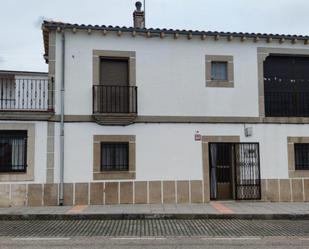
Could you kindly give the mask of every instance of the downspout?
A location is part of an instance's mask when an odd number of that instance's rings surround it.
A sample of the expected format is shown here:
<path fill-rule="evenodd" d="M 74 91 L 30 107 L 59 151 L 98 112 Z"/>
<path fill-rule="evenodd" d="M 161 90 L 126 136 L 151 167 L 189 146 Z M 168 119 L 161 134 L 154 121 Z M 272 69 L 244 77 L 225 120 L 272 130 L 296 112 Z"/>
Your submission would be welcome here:
<path fill-rule="evenodd" d="M 63 207 L 64 201 L 64 103 L 65 83 L 65 30 L 63 30 L 62 35 L 62 57 L 61 82 L 60 95 L 61 93 L 60 100 L 60 128 L 60 182 L 59 205 Z"/>

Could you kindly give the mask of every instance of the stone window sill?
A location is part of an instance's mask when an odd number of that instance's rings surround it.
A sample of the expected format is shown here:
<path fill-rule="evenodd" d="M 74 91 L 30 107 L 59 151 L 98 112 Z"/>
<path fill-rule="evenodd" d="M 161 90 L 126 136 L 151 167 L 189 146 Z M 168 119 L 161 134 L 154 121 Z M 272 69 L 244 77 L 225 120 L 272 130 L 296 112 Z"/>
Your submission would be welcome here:
<path fill-rule="evenodd" d="M 229 88 L 233 88 L 234 86 L 234 82 L 230 81 L 218 81 L 212 80 L 214 81 L 207 81 L 206 83 L 206 87 L 216 87 Z"/>
<path fill-rule="evenodd" d="M 119 172 L 115 171 L 112 171 L 108 172 L 98 172 L 93 173 L 93 179 L 96 180 L 114 180 L 119 179 L 117 180 L 126 179 L 134 179 L 136 178 L 136 174 L 137 173 L 128 171 L 126 172 L 121 171 Z"/>

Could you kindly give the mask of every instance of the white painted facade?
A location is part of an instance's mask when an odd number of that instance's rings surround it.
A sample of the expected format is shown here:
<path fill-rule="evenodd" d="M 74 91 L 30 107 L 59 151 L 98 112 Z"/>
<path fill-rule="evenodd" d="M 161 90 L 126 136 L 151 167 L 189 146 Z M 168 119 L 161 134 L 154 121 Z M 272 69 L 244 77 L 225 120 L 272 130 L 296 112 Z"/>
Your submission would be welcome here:
<path fill-rule="evenodd" d="M 258 67 L 257 48 L 263 47 L 303 49 L 307 47 L 301 44 L 273 43 L 234 40 L 230 42 L 223 40 L 216 41 L 210 38 L 205 41 L 195 37 L 191 40 L 181 36 L 177 41 L 173 37 L 159 38 L 132 37 L 128 32 L 119 37 L 114 32 L 104 36 L 99 32 L 77 32 L 65 31 L 65 115 L 92 115 L 93 57 L 93 50 L 136 51 L 136 84 L 138 88 L 138 116 L 187 116 L 210 117 L 258 117 Z M 260 146 L 261 179 L 288 179 L 287 136 L 300 137 L 309 136 L 309 124 L 221 124 L 215 123 L 193 124 L 188 123 L 178 124 L 140 123 L 127 126 L 103 126 L 93 122 L 65 122 L 64 170 L 64 182 L 93 182 L 93 135 L 136 135 L 136 181 L 169 180 L 203 180 L 202 149 L 201 141 L 194 141 L 194 135 L 196 131 L 205 136 L 240 136 L 240 142 L 258 142 Z M 222 88 L 206 87 L 205 70 L 205 55 L 223 55 L 233 56 L 234 70 L 234 88 Z M 46 179 L 47 122 L 35 122 L 35 183 L 44 183 Z M 61 49 L 61 33 L 56 34 L 55 114 L 60 115 Z M 60 154 L 59 122 L 55 122 L 54 142 L 54 182 L 59 183 Z M 245 138 L 244 131 L 245 126 L 253 128 L 253 135 Z"/>
<path fill-rule="evenodd" d="M 257 47 L 265 47 L 303 49 L 307 47 L 306 45 L 294 45 L 262 42 L 256 43 L 251 41 L 241 42 L 235 39 L 229 43 L 225 40 L 219 41 L 210 40 L 203 41 L 198 38 L 189 40 L 184 37 L 176 40 L 171 37 L 161 39 L 157 37 L 153 38 L 138 37 L 132 38 L 130 34 L 124 33 L 120 38 L 114 33 L 104 36 L 99 32 L 94 32 L 90 35 L 81 31 L 75 34 L 69 31 L 66 33 L 65 80 L 66 87 L 65 100 L 65 115 L 92 115 L 92 86 L 93 82 L 92 75 L 92 50 L 103 50 L 136 51 L 136 80 L 138 88 L 138 115 L 168 116 L 217 116 L 258 117 L 258 80 Z M 205 68 L 205 55 L 231 55 L 234 59 L 234 88 L 216 88 L 206 87 Z M 56 51 L 56 81 L 58 92 L 61 76 L 61 34 L 57 34 Z M 58 105 L 55 112 L 59 114 L 59 101 L 55 101 Z"/>
<path fill-rule="evenodd" d="M 202 180 L 202 148 L 201 141 L 194 141 L 194 135 L 197 130 L 203 135 L 212 136 L 240 136 L 241 142 L 256 142 L 260 143 L 261 179 L 288 179 L 287 141 L 287 136 L 309 136 L 309 125 L 300 125 L 260 124 L 246 125 L 253 128 L 253 137 L 244 137 L 244 126 L 240 124 L 136 124 L 125 127 L 103 127 L 97 124 L 81 123 L 77 124 L 71 123 L 65 126 L 66 132 L 65 137 L 65 182 L 92 182 L 93 146 L 93 135 L 101 134 L 108 135 L 136 135 L 136 180 L 140 181 L 163 180 Z M 59 163 L 55 164 L 55 179 L 59 179 Z M 56 153 L 56 162 L 59 162 L 58 153 Z M 56 133 L 56 144 L 60 142 Z"/>

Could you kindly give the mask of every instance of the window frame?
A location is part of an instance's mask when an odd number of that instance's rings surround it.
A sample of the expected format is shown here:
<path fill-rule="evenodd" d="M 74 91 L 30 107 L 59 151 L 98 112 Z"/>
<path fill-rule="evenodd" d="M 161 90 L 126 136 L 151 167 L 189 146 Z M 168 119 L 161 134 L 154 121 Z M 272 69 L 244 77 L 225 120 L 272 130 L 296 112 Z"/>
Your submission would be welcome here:
<path fill-rule="evenodd" d="M 125 51 L 105 50 L 93 50 L 93 55 L 92 53 L 93 59 L 93 73 L 92 71 L 93 79 L 93 85 L 100 85 L 100 66 L 101 58 L 116 59 L 114 60 L 121 59 L 127 59 L 128 61 L 128 85 L 131 86 L 136 86 L 136 52 L 134 51 Z"/>
<path fill-rule="evenodd" d="M 233 88 L 234 86 L 234 73 L 233 56 L 225 55 L 206 55 L 205 58 L 205 67 L 206 76 L 205 74 L 206 80 L 206 87 L 220 87 Z M 214 62 L 225 62 L 227 65 L 227 79 L 225 80 L 220 80 L 212 79 L 212 63 Z"/>
<path fill-rule="evenodd" d="M 303 170 L 309 171 L 309 143 L 294 143 L 294 151 L 295 165 L 295 169 L 296 171 Z M 297 153 L 297 146 L 298 148 L 298 149 L 302 149 L 302 150 L 304 149 L 300 147 L 307 147 L 306 150 L 307 150 L 307 154 L 308 154 L 306 159 L 307 163 L 306 165 L 304 163 L 300 164 L 298 164 L 299 162 L 297 157 L 299 156 L 299 153 Z M 303 166 L 305 165 L 305 167 Z"/>
<path fill-rule="evenodd" d="M 287 137 L 287 142 L 288 162 L 288 172 L 289 178 L 296 178 L 305 177 L 309 177 L 309 170 L 306 170 L 296 169 L 295 154 L 295 144 L 305 144 L 309 143 L 309 137 Z"/>
<path fill-rule="evenodd" d="M 135 139 L 135 135 L 94 135 L 93 138 L 93 180 L 104 180 L 125 179 L 135 179 L 136 175 L 136 152 Z M 128 143 L 128 171 L 117 171 L 113 170 L 109 171 L 102 171 L 101 168 L 101 142 L 112 143 Z"/>
<path fill-rule="evenodd" d="M 28 181 L 32 181 L 34 180 L 35 158 L 35 124 L 33 123 L 2 123 L 4 124 L 0 124 L 0 130 L 26 130 L 27 132 L 27 151 L 26 155 L 27 161 L 27 168 L 26 172 L 8 172 L 4 173 L 0 172 L 0 182 L 16 182 L 21 181 L 23 182 Z"/>

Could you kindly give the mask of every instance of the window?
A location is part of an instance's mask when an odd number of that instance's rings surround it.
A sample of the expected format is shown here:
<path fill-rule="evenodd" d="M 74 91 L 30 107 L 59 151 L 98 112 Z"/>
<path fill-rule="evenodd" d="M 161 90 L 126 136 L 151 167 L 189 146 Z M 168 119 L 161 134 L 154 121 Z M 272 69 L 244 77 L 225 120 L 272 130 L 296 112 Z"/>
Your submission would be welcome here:
<path fill-rule="evenodd" d="M 93 180 L 104 180 L 127 179 L 135 179 L 136 174 L 135 165 L 136 152 L 135 141 L 135 135 L 94 135 L 93 140 Z"/>
<path fill-rule="evenodd" d="M 26 154 L 27 140 L 27 131 L 13 130 L 7 130 L 5 131 L 0 131 L 0 172 L 26 172 L 27 164 Z"/>
<path fill-rule="evenodd" d="M 264 74 L 265 116 L 270 117 L 309 117 L 309 58 L 308 56 L 296 56 L 270 55 L 265 59 L 263 66 Z"/>
<path fill-rule="evenodd" d="M 294 144 L 295 162 L 295 170 L 309 170 L 309 143 L 296 143 Z"/>
<path fill-rule="evenodd" d="M 205 58 L 206 62 L 205 67 L 206 65 L 206 86 L 209 87 L 234 87 L 234 73 L 233 56 L 217 55 L 206 55 Z"/>
<path fill-rule="evenodd" d="M 128 147 L 129 149 L 128 143 L 110 143 L 102 142 L 101 145 L 101 171 L 128 171 L 129 168 L 128 163 L 129 162 L 128 155 Z"/>
<path fill-rule="evenodd" d="M 128 59 L 108 58 L 103 57 L 100 61 L 100 84 L 104 85 L 113 86 L 128 86 L 129 79 L 128 78 L 129 74 L 128 71 Z"/>
<path fill-rule="evenodd" d="M 220 81 L 227 81 L 228 79 L 227 73 L 228 75 L 227 68 L 227 62 L 223 62 L 213 61 L 211 63 L 211 80 Z"/>

